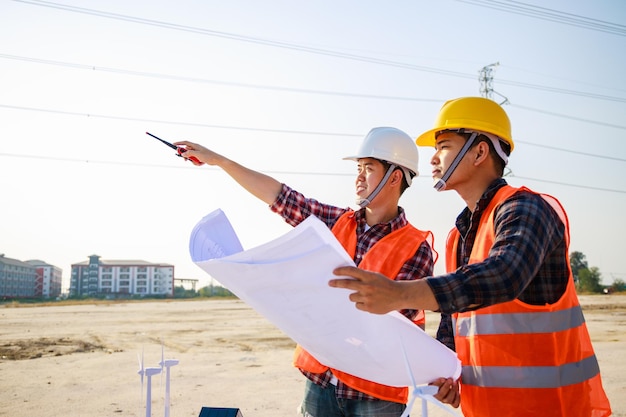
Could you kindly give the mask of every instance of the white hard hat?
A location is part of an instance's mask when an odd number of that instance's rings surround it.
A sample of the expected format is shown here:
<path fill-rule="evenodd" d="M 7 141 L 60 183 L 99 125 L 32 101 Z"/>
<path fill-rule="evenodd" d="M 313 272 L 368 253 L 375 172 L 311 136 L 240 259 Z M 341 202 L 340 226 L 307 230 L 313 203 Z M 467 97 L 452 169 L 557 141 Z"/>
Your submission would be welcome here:
<path fill-rule="evenodd" d="M 419 158 L 418 149 L 413 139 L 406 133 L 396 128 L 390 127 L 376 127 L 371 130 L 364 139 L 356 155 L 342 158 L 346 160 L 353 160 L 357 161 L 363 158 L 373 158 L 385 161 L 391 164 L 397 165 L 403 168 L 407 184 L 411 185 L 412 176 L 419 176 L 418 167 L 418 162 Z"/>

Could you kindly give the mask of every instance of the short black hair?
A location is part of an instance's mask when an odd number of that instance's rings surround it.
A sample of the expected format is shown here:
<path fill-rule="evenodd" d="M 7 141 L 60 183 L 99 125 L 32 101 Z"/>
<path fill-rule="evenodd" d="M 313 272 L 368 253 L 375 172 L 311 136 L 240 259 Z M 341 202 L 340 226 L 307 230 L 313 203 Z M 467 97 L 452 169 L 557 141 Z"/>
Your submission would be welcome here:
<path fill-rule="evenodd" d="M 463 129 L 453 132 L 458 134 L 464 137 L 466 142 L 471 136 L 473 132 L 478 134 L 473 143 L 470 147 L 470 149 L 482 142 L 486 142 L 488 145 L 490 153 L 496 165 L 496 168 L 500 176 L 503 176 L 506 163 L 500 156 L 496 150 L 494 145 L 490 138 L 483 134 L 479 132 L 466 131 Z M 506 155 L 509 156 L 511 152 L 510 144 L 502 140 L 499 140 L 501 148 Z"/>
<path fill-rule="evenodd" d="M 398 164 L 393 164 L 387 161 L 378 159 L 382 164 L 385 172 L 388 172 L 387 171 L 391 165 L 395 165 L 395 167 L 394 171 L 399 169 L 403 176 L 403 179 L 402 184 L 400 190 L 400 194 L 401 196 L 408 187 L 409 189 L 409 184 L 404 171 L 401 166 L 397 165 Z"/>

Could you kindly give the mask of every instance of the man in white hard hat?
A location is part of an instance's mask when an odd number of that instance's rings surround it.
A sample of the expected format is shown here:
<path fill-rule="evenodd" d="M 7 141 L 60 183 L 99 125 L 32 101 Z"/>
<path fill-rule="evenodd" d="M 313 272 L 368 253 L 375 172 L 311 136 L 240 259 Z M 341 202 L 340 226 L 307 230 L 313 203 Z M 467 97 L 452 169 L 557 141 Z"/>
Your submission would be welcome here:
<path fill-rule="evenodd" d="M 400 197 L 418 173 L 418 149 L 410 136 L 398 129 L 389 127 L 376 127 L 369 132 L 356 155 L 343 158 L 356 161 L 358 168 L 356 179 L 356 203 L 361 207 L 357 211 L 325 204 L 306 197 L 271 177 L 245 167 L 219 154 L 192 142 L 182 141 L 174 144 L 188 149 L 183 156 L 197 158 L 195 165 L 207 164 L 220 167 L 244 188 L 269 205 L 271 210 L 281 215 L 289 224 L 296 226 L 311 215 L 318 217 L 330 228 L 357 265 L 380 273 L 392 280 L 403 280 L 432 275 L 435 254 L 432 249 L 432 234 L 417 229 L 408 223 L 403 209 L 398 205 Z M 356 377 L 328 367 L 298 346 L 294 356 L 294 364 L 307 378 L 304 397 L 301 407 L 301 415 L 311 417 L 344 417 L 369 415 L 399 417 L 406 407 L 408 393 L 406 388 L 390 387 Z M 424 324 L 424 312 L 416 310 L 402 310 L 401 313 L 423 328 Z M 383 239 L 392 245 L 376 245 Z"/>

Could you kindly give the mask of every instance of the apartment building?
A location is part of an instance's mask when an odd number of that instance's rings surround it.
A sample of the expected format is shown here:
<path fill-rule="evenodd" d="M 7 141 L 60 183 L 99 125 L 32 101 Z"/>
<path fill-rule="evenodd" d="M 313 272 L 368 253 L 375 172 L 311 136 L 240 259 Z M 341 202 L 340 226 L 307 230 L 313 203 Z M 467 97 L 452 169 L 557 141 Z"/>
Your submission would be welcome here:
<path fill-rule="evenodd" d="M 6 257 L 4 254 L 0 254 L 0 297 L 5 298 L 18 298 L 35 297 L 35 289 L 37 277 L 36 268 L 25 262 L 15 259 Z"/>
<path fill-rule="evenodd" d="M 138 260 L 103 260 L 99 255 L 90 255 L 89 260 L 71 265 L 71 273 L 69 295 L 73 297 L 82 296 L 109 296 L 114 297 L 133 296 L 153 296 L 158 295 L 172 297 L 174 293 L 174 266 L 170 264 L 154 263 Z"/>
<path fill-rule="evenodd" d="M 55 298 L 61 295 L 62 287 L 62 269 L 60 268 L 40 260 L 27 260 L 26 263 L 34 267 L 36 273 L 34 297 Z"/>
<path fill-rule="evenodd" d="M 62 287 L 62 269 L 40 260 L 31 260 L 23 261 L 7 257 L 3 254 L 0 254 L 0 297 L 5 298 L 55 298 L 61 295 Z"/>

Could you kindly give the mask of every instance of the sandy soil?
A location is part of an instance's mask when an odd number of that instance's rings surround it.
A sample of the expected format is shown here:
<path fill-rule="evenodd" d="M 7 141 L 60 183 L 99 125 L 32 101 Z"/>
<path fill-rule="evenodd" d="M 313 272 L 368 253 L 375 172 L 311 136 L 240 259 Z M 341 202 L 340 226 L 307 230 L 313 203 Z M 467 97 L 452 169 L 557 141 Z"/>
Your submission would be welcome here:
<path fill-rule="evenodd" d="M 171 368 L 171 417 L 197 416 L 203 406 L 239 408 L 245 417 L 294 417 L 303 392 L 304 378 L 290 365 L 294 342 L 239 300 L 197 300 L 149 302 L 107 303 L 26 307 L 0 306 L 0 416 L 12 417 L 42 415 L 50 417 L 71 416 L 145 416 L 145 385 L 143 393 L 140 384 L 138 357 L 143 354 L 145 367 L 157 367 L 161 359 L 161 341 L 166 359 L 177 358 L 181 363 Z M 582 296 L 581 301 L 601 368 L 604 385 L 616 416 L 626 417 L 626 295 Z M 152 416 L 163 416 L 165 379 L 155 375 L 152 380 Z M 429 313 L 427 332 L 434 334 L 438 319 L 437 314 Z M 448 416 L 446 412 L 431 405 L 428 412 L 431 417 Z M 420 415 L 420 409 L 417 404 L 412 415 Z"/>

